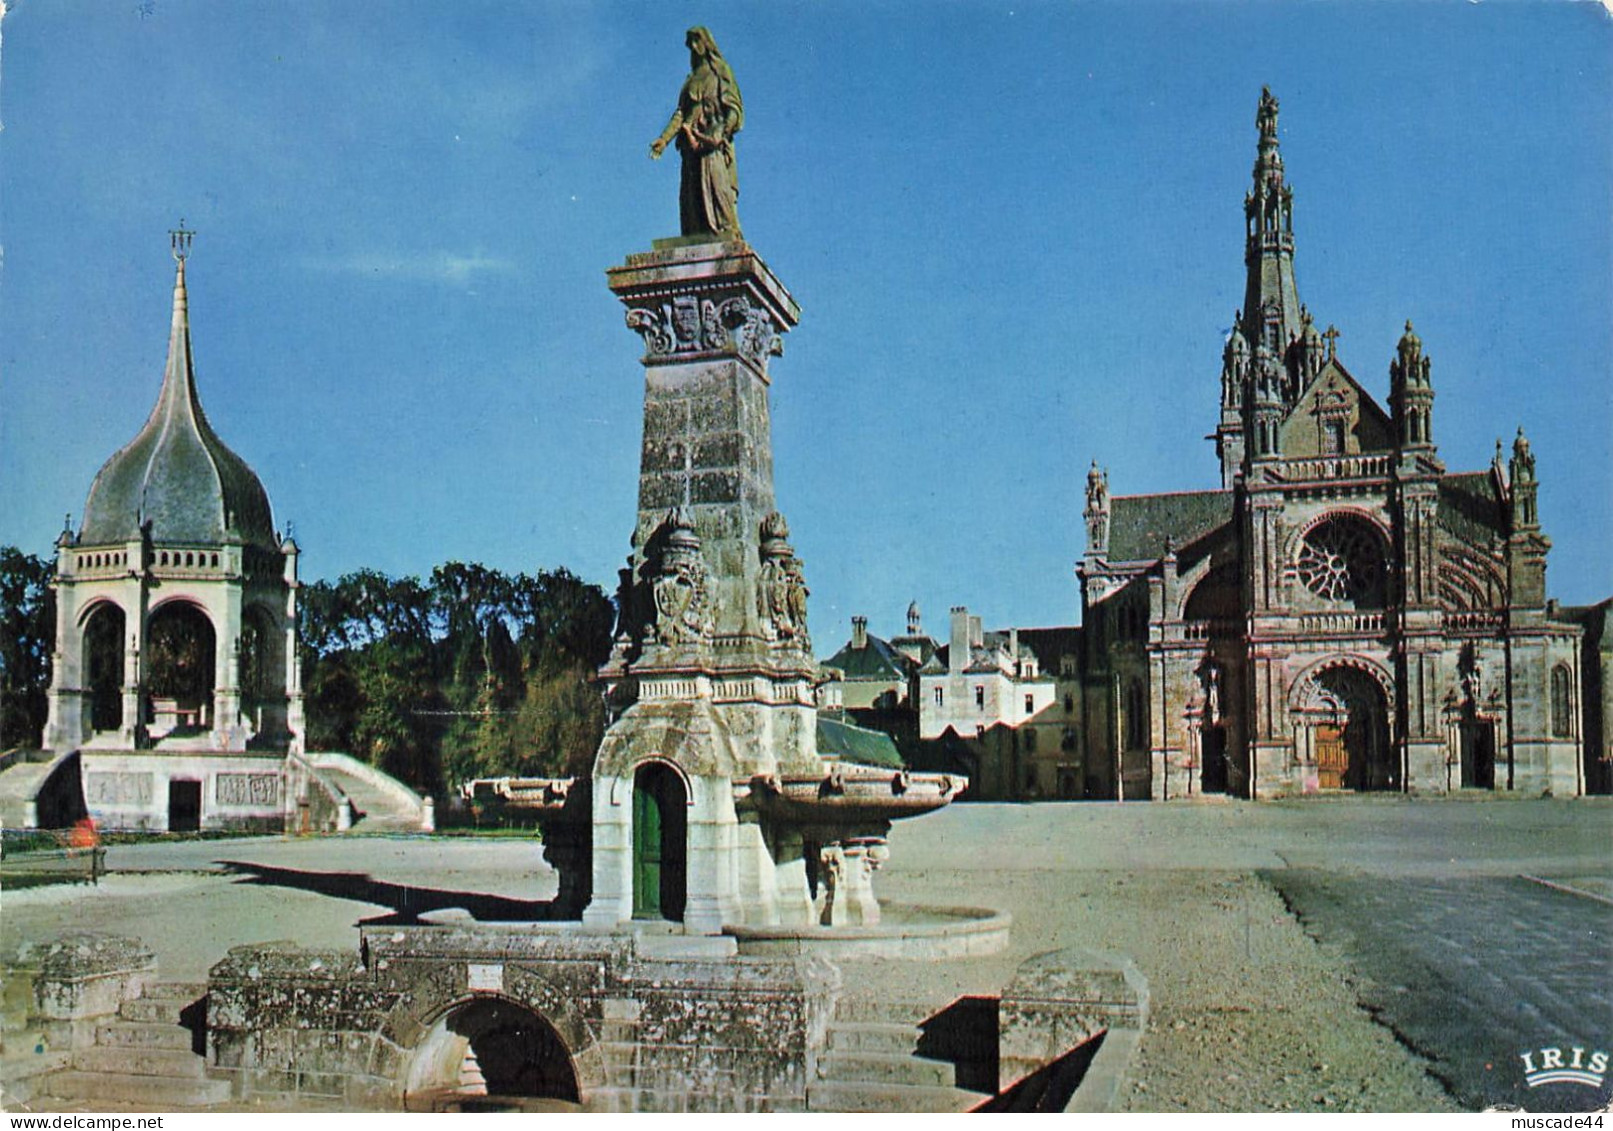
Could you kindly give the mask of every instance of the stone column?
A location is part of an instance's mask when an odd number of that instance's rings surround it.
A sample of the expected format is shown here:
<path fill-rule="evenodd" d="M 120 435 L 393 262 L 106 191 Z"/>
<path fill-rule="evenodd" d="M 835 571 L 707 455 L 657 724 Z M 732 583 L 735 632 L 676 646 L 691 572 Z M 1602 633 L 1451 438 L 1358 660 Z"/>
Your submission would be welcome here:
<path fill-rule="evenodd" d="M 612 927 L 632 919 L 632 780 L 618 777 L 596 775 L 592 782 L 592 876 L 590 901 L 582 916 L 584 923 L 591 926 Z"/>

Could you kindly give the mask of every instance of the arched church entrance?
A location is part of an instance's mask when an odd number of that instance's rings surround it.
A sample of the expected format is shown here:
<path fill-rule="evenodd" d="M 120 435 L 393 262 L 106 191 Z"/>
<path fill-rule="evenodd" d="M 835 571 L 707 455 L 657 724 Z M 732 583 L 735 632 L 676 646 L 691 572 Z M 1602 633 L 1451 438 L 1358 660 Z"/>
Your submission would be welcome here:
<path fill-rule="evenodd" d="M 178 601 L 163 605 L 150 616 L 147 631 L 147 673 L 145 684 L 148 703 L 148 722 L 153 738 L 198 734 L 210 727 L 216 663 L 216 638 L 211 620 L 201 608 L 188 602 Z"/>
<path fill-rule="evenodd" d="M 110 603 L 104 602 L 94 608 L 84 626 L 83 648 L 85 685 L 89 693 L 89 722 L 91 732 L 116 732 L 123 726 L 123 696 L 126 619 L 122 609 Z"/>
<path fill-rule="evenodd" d="M 405 1085 L 405 1108 L 417 1111 L 464 1111 L 565 1110 L 580 1102 L 579 1085 L 570 1050 L 554 1026 L 536 1011 L 505 998 L 485 995 L 452 1007 L 433 1027 L 419 1047 Z"/>
<path fill-rule="evenodd" d="M 1495 789 L 1495 724 L 1493 720 L 1479 716 L 1473 704 L 1470 702 L 1464 705 L 1458 726 L 1461 784 L 1462 788 Z"/>
<path fill-rule="evenodd" d="M 1339 665 L 1325 669 L 1314 677 L 1314 691 L 1306 712 L 1310 717 L 1318 789 L 1329 790 L 1341 789 L 1363 791 L 1399 789 L 1399 776 L 1390 740 L 1389 705 L 1382 687 L 1371 675 L 1353 666 Z"/>
<path fill-rule="evenodd" d="M 683 920 L 686 893 L 686 865 L 687 797 L 682 780 L 674 770 L 662 763 L 647 763 L 635 773 L 633 796 L 633 914 L 635 919 Z"/>

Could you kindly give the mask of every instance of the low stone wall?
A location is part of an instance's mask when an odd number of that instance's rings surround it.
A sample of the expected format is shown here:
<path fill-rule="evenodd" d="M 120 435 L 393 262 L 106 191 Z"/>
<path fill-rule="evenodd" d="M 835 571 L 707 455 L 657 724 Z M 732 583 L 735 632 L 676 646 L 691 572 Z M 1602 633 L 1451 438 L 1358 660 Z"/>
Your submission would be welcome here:
<path fill-rule="evenodd" d="M 1041 954 L 1024 962 L 1003 992 L 998 1005 L 999 1045 L 999 1086 L 1005 1089 L 1104 1031 L 1117 1046 L 1130 1042 L 1145 1028 L 1150 1001 L 1146 981 L 1129 958 L 1092 951 L 1069 949 Z"/>
<path fill-rule="evenodd" d="M 288 1102 L 313 1098 L 373 1110 L 397 1110 L 455 1086 L 459 1065 L 454 1037 L 468 1011 L 498 1003 L 533 1013 L 551 1028 L 566 1052 L 556 1071 L 574 1076 L 581 1106 L 595 1110 L 674 1111 L 801 1110 L 838 985 L 838 971 L 823 961 L 737 958 L 708 941 L 481 927 L 470 929 L 445 926 L 365 929 L 359 955 L 271 944 L 237 948 L 210 973 L 208 1065 L 233 1076 L 236 1095 Z"/>
<path fill-rule="evenodd" d="M 96 1026 L 117 1013 L 122 1002 L 139 997 L 147 984 L 156 980 L 156 959 L 139 939 L 75 931 L 40 947 L 34 956 L 33 1022 L 50 1046 L 59 1049 L 86 1047 L 93 1043 Z"/>

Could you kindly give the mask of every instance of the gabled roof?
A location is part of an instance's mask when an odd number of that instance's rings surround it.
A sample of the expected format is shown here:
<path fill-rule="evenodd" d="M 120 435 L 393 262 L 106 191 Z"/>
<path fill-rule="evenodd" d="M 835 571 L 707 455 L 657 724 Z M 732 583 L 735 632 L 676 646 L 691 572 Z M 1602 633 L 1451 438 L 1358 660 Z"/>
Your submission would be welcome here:
<path fill-rule="evenodd" d="M 1315 377 L 1298 398 L 1284 421 L 1282 432 L 1282 450 L 1284 455 L 1311 455 L 1304 441 L 1310 440 L 1310 447 L 1314 447 L 1315 409 L 1332 394 L 1354 407 L 1352 432 L 1361 453 L 1387 451 L 1393 448 L 1392 420 L 1371 395 L 1335 357 L 1323 363 Z"/>
<path fill-rule="evenodd" d="M 1170 538 L 1178 550 L 1229 522 L 1233 513 L 1234 494 L 1226 489 L 1137 496 L 1114 496 L 1111 501 L 1108 559 L 1117 562 L 1154 560 L 1164 556 L 1166 539 Z"/>
<path fill-rule="evenodd" d="M 108 460 L 95 478 L 86 501 L 79 539 L 85 545 L 116 544 L 140 539 L 143 525 L 149 522 L 154 542 L 216 545 L 232 540 L 272 549 L 278 548 L 267 493 L 251 468 L 222 442 L 208 423 L 198 397 L 192 363 L 184 264 L 181 258 L 176 277 L 167 367 L 155 408 L 137 436 Z"/>

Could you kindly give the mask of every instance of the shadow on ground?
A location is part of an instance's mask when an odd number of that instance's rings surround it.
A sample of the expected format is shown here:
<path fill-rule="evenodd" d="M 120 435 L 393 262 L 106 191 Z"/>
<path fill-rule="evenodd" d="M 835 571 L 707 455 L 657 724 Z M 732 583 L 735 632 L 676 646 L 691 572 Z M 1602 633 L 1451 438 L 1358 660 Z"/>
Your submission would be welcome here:
<path fill-rule="evenodd" d="M 282 887 L 391 908 L 391 914 L 360 920 L 363 925 L 404 925 L 416 923 L 424 913 L 460 908 L 477 921 L 521 922 L 551 921 L 562 917 L 553 900 L 522 900 L 484 893 L 425 888 L 380 881 L 365 873 L 308 871 L 240 861 L 218 861 L 225 871 L 241 878 L 237 882 Z"/>

